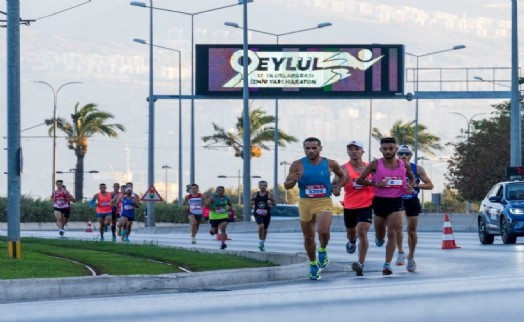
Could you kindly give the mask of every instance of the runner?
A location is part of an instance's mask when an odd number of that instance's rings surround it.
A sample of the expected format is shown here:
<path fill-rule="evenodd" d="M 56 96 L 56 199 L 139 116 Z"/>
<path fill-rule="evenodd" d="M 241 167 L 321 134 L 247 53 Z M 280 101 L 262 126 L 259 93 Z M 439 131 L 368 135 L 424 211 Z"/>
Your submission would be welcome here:
<path fill-rule="evenodd" d="M 120 187 L 120 191 L 118 195 L 118 198 L 116 202 L 117 216 L 116 228 L 116 232 L 117 236 L 121 236 L 121 231 L 122 227 L 119 220 L 121 215 L 122 206 L 121 203 L 121 199 L 125 194 L 127 187 L 124 183 Z"/>
<path fill-rule="evenodd" d="M 375 187 L 375 195 L 373 198 L 372 205 L 375 215 L 374 219 L 375 233 L 376 237 L 375 242 L 378 247 L 383 246 L 386 233 L 388 238 L 386 247 L 385 258 L 385 262 L 382 270 L 383 275 L 389 275 L 393 273 L 390 264 L 393 257 L 396 246 L 397 233 L 402 228 L 402 218 L 404 214 L 403 201 L 402 197 L 406 192 L 411 194 L 413 185 L 415 181 L 409 165 L 403 161 L 396 158 L 397 147 L 395 138 L 391 137 L 381 138 L 380 145 L 381 143 L 380 151 L 384 154 L 382 158 L 372 161 L 361 174 L 357 180 L 357 184 Z M 373 172 L 373 180 L 368 182 L 367 178 Z M 406 177 L 410 178 L 408 185 Z"/>
<path fill-rule="evenodd" d="M 275 204 L 274 196 L 269 192 L 267 190 L 268 182 L 261 180 L 263 181 L 259 181 L 258 186 L 260 191 L 254 193 L 251 199 L 251 207 L 253 208 L 253 212 L 255 220 L 258 226 L 259 246 L 260 251 L 265 251 L 265 242 L 267 235 L 269 225 L 271 220 L 270 213 L 270 207 Z"/>
<path fill-rule="evenodd" d="M 368 164 L 361 159 L 364 153 L 363 146 L 359 141 L 351 141 L 346 145 L 349 161 L 342 166 L 342 170 L 349 180 L 344 186 L 344 198 L 343 202 L 344 210 L 344 220 L 348 241 L 346 245 L 346 250 L 350 255 L 356 251 L 356 247 L 357 235 L 359 240 L 358 249 L 358 261 L 352 264 L 352 268 L 356 273 L 357 276 L 363 276 L 364 265 L 369 245 L 367 235 L 372 223 L 372 201 L 374 194 L 373 187 L 359 185 L 356 181 L 364 170 Z M 371 174 L 366 179 L 371 181 Z"/>
<path fill-rule="evenodd" d="M 100 241 L 104 241 L 104 236 L 105 228 L 111 224 L 112 202 L 112 198 L 111 194 L 106 191 L 106 184 L 102 182 L 99 187 L 100 192 L 95 194 L 91 202 L 96 204 L 96 216 L 99 221 L 100 227 L 99 229 L 100 233 Z"/>
<path fill-rule="evenodd" d="M 122 227 L 121 236 L 122 241 L 129 242 L 129 238 L 131 231 L 135 215 L 135 208 L 139 208 L 139 199 L 136 198 L 131 187 L 127 187 L 124 195 L 119 197 L 119 202 L 121 205 L 120 227 Z"/>
<path fill-rule="evenodd" d="M 419 190 L 429 190 L 433 189 L 433 183 L 426 173 L 423 167 L 410 162 L 412 155 L 410 148 L 406 145 L 401 145 L 398 150 L 397 154 L 400 159 L 410 164 L 411 170 L 415 177 L 415 182 L 414 191 L 410 194 L 405 194 L 403 197 L 404 207 L 407 220 L 408 245 L 409 251 L 407 259 L 407 264 L 406 268 L 408 272 L 416 272 L 416 265 L 414 258 L 415 249 L 418 241 L 417 231 L 419 214 L 422 208 L 418 196 Z M 405 264 L 405 256 L 403 248 L 403 232 L 401 228 L 397 236 L 397 245 L 398 253 L 396 262 L 396 266 Z"/>
<path fill-rule="evenodd" d="M 202 218 L 203 212 L 203 206 L 205 203 L 203 195 L 199 191 L 199 186 L 196 184 L 191 184 L 189 191 L 189 194 L 185 196 L 183 204 L 186 208 L 187 213 L 191 227 L 191 243 L 196 245 L 197 241 L 196 238 Z"/>
<path fill-rule="evenodd" d="M 304 240 L 304 247 L 310 262 L 309 279 L 314 280 L 320 279 L 320 273 L 329 263 L 326 249 L 330 238 L 330 229 L 332 221 L 332 210 L 333 204 L 331 198 L 332 193 L 336 196 L 340 196 L 340 185 L 331 185 L 330 174 L 333 171 L 338 178 L 338 182 L 344 183 L 346 179 L 344 174 L 337 162 L 320 156 L 322 149 L 321 141 L 313 137 L 309 137 L 303 141 L 303 146 L 306 157 L 294 161 L 290 166 L 288 175 L 284 184 L 285 189 L 292 189 L 298 182 L 299 192 L 299 206 L 300 222 Z M 320 246 L 318 250 L 318 261 L 316 255 L 315 230 L 317 231 Z"/>
<path fill-rule="evenodd" d="M 66 189 L 63 185 L 63 180 L 56 180 L 56 189 L 51 197 L 53 204 L 54 213 L 56 220 L 57 227 L 59 231 L 59 236 L 64 236 L 64 228 L 67 223 L 70 216 L 70 203 L 74 198 Z"/>
<path fill-rule="evenodd" d="M 117 221 L 120 214 L 119 213 L 118 202 L 120 195 L 120 184 L 118 183 L 114 183 L 113 186 L 113 192 L 111 192 L 112 200 L 112 208 L 111 221 L 112 241 L 116 241 L 116 231 Z"/>
<path fill-rule="evenodd" d="M 234 209 L 230 200 L 225 194 L 225 188 L 222 186 L 217 186 L 215 193 L 209 199 L 206 204 L 206 207 L 210 209 L 209 221 L 210 221 L 211 228 L 209 232 L 212 236 L 213 235 L 220 233 L 220 237 L 221 243 L 220 249 L 224 249 L 228 247 L 225 242 L 227 238 L 226 230 L 228 223 L 228 210 L 225 208 L 229 206 L 229 211 L 234 213 Z"/>

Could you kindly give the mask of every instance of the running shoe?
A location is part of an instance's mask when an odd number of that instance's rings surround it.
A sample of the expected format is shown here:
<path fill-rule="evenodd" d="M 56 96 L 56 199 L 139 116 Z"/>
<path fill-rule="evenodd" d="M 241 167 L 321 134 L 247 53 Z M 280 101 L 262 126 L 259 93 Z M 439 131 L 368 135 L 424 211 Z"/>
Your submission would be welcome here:
<path fill-rule="evenodd" d="M 222 244 L 221 245 L 220 249 L 226 249 L 227 247 L 228 246 L 224 243 Z"/>
<path fill-rule="evenodd" d="M 64 235 L 64 230 L 59 230 L 59 234 L 62 238 Z"/>
<path fill-rule="evenodd" d="M 318 267 L 321 270 L 327 267 L 329 263 L 329 260 L 327 255 L 327 251 L 321 252 L 320 250 L 318 253 Z"/>
<path fill-rule="evenodd" d="M 259 250 L 261 251 L 265 251 L 265 247 L 263 242 L 259 242 Z"/>
<path fill-rule="evenodd" d="M 396 260 L 396 266 L 401 266 L 406 264 L 405 260 L 405 256 L 404 252 L 399 252 Z"/>
<path fill-rule="evenodd" d="M 131 242 L 130 241 L 128 237 L 129 236 L 125 236 L 124 241 L 127 243 Z"/>
<path fill-rule="evenodd" d="M 108 228 L 110 228 L 106 225 L 104 225 L 104 232 L 108 232 Z"/>
<path fill-rule="evenodd" d="M 192 238 L 191 244 L 197 244 L 197 242 L 196 238 Z"/>
<path fill-rule="evenodd" d="M 381 239 L 375 238 L 375 243 L 377 247 L 381 247 L 383 246 L 385 242 L 384 239 Z"/>
<path fill-rule="evenodd" d="M 411 258 L 408 258 L 407 263 L 407 264 L 406 268 L 408 272 L 415 272 L 416 270 L 416 265 L 415 261 Z"/>
<path fill-rule="evenodd" d="M 385 275 L 390 275 L 394 272 L 391 269 L 390 264 L 386 264 L 388 263 L 384 264 L 382 274 Z"/>
<path fill-rule="evenodd" d="M 348 241 L 346 245 L 346 252 L 349 254 L 353 254 L 356 250 L 356 240 L 355 243 L 353 243 L 349 241 Z"/>
<path fill-rule="evenodd" d="M 213 236 L 215 234 L 211 228 L 209 231 L 209 234 Z"/>
<path fill-rule="evenodd" d="M 112 242 L 116 242 L 116 235 L 113 235 L 112 238 Z"/>
<path fill-rule="evenodd" d="M 362 263 L 358 262 L 354 262 L 353 264 L 352 262 L 352 270 L 356 272 L 356 276 L 363 276 L 363 271 L 364 265 Z"/>
<path fill-rule="evenodd" d="M 102 235 L 100 238 L 100 241 L 104 241 L 104 237 Z"/>
<path fill-rule="evenodd" d="M 308 277 L 311 280 L 318 280 L 321 278 L 320 275 L 320 270 L 317 264 L 310 264 L 310 271 Z"/>

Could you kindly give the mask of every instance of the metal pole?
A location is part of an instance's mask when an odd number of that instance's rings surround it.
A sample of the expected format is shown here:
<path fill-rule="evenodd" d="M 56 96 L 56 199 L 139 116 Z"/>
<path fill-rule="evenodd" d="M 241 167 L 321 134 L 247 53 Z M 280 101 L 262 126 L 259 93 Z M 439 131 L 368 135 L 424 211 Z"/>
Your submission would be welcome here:
<path fill-rule="evenodd" d="M 368 144 L 368 162 L 371 162 L 371 152 L 372 128 L 372 121 L 373 107 L 373 103 L 372 99 L 370 99 L 369 106 L 370 115 L 369 118 L 369 125 Z"/>
<path fill-rule="evenodd" d="M 181 70 L 181 51 L 177 51 L 179 60 L 179 67 L 178 65 L 179 73 L 179 107 L 178 111 L 179 123 L 178 121 L 179 131 L 178 143 L 179 147 L 178 150 L 179 154 L 178 169 L 178 205 L 182 205 L 183 201 L 183 173 L 182 150 L 182 101 L 181 94 L 182 96 L 181 90 L 182 78 L 181 80 L 182 75 Z"/>
<path fill-rule="evenodd" d="M 238 183 L 237 190 L 238 188 L 238 204 L 240 207 L 241 203 L 241 181 L 240 181 L 242 177 L 241 171 L 242 170 L 238 169 L 238 173 L 237 177 Z"/>
<path fill-rule="evenodd" d="M 519 95 L 518 70 L 518 22 L 517 17 L 518 13 L 517 8 L 517 0 L 512 0 L 512 36 L 511 51 L 512 55 L 511 74 L 511 96 L 510 125 L 511 129 L 510 142 L 510 166 L 514 167 L 522 165 L 521 144 L 522 146 L 521 129 L 521 116 Z"/>
<path fill-rule="evenodd" d="M 419 164 L 418 163 L 418 142 L 419 136 L 418 132 L 419 128 L 419 101 L 418 97 L 419 85 L 419 56 L 416 56 L 416 87 L 415 91 L 416 95 L 415 117 L 414 140 L 414 151 L 415 165 Z"/>
<path fill-rule="evenodd" d="M 274 174 L 273 193 L 275 202 L 278 204 L 279 193 L 278 182 L 278 171 L 279 137 L 279 101 L 277 97 L 275 100 L 275 117 L 274 140 L 275 149 L 274 154 Z M 276 44 L 279 45 L 279 35 L 276 35 Z"/>
<path fill-rule="evenodd" d="M 154 185 L 154 145 L 155 113 L 154 107 L 155 107 L 154 89 L 153 66 L 153 0 L 150 0 L 150 19 L 149 52 L 149 88 L 148 105 L 149 109 L 148 144 L 148 188 Z M 147 202 L 147 226 L 151 227 L 155 226 L 154 202 Z"/>
<path fill-rule="evenodd" d="M 244 187 L 243 196 L 246 201 L 250 199 L 250 178 L 251 174 L 250 163 L 251 159 L 250 128 L 249 101 L 248 72 L 248 18 L 247 1 L 244 1 L 243 6 L 243 23 L 244 27 L 243 32 L 243 57 L 242 61 L 243 65 L 243 136 L 243 179 Z M 243 212 L 244 221 L 249 222 L 251 213 L 250 208 L 244 205 Z"/>
<path fill-rule="evenodd" d="M 194 16 L 192 13 L 191 18 L 191 100 L 190 123 L 190 183 L 195 183 L 195 117 L 194 94 L 194 76 L 195 78 L 194 71 Z"/>
<path fill-rule="evenodd" d="M 20 124 L 21 120 L 20 107 L 20 4 L 18 0 L 7 1 L 7 110 L 7 125 L 8 135 L 7 142 L 8 146 L 7 150 L 8 158 L 7 162 L 8 176 L 8 200 L 7 211 L 8 225 L 7 229 L 8 245 L 8 257 L 17 259 L 21 259 L 20 229 L 21 169 L 21 145 Z"/>

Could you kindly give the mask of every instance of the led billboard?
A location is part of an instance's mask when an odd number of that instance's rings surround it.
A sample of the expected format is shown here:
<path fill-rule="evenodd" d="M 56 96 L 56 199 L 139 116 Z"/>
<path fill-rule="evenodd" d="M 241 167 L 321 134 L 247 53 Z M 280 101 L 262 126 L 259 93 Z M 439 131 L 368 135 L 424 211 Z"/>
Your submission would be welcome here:
<path fill-rule="evenodd" d="M 384 98 L 403 94 L 404 74 L 404 45 L 255 45 L 251 44 L 248 51 L 248 78 L 250 97 L 255 98 Z M 227 97 L 238 98 L 242 97 L 243 75 L 243 54 L 242 45 L 196 45 L 196 95 L 215 97 Z"/>

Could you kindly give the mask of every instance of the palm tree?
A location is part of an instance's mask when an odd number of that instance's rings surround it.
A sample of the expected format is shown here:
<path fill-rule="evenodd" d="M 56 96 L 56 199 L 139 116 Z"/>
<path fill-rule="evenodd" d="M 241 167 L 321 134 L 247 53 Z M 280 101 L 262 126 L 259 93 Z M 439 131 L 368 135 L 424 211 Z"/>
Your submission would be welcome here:
<path fill-rule="evenodd" d="M 274 142 L 274 138 L 275 128 L 271 124 L 275 122 L 275 117 L 271 115 L 267 115 L 266 112 L 259 108 L 250 111 L 251 129 L 250 149 L 252 157 L 260 157 L 262 149 L 267 151 L 271 148 L 265 143 L 270 142 Z M 236 119 L 235 131 L 227 131 L 215 123 L 212 123 L 214 134 L 209 136 L 201 137 L 204 142 L 211 142 L 204 147 L 209 148 L 218 143 L 221 143 L 233 148 L 235 157 L 243 157 L 243 117 L 241 116 Z M 285 147 L 286 143 L 297 142 L 298 139 L 280 130 L 278 132 L 278 146 Z"/>
<path fill-rule="evenodd" d="M 79 102 L 75 106 L 75 110 L 71 117 L 72 122 L 70 123 L 63 118 L 57 117 L 57 129 L 65 133 L 67 142 L 68 148 L 74 150 L 77 160 L 75 170 L 75 201 L 81 201 L 83 196 L 84 162 L 84 158 L 88 149 L 88 139 L 97 134 L 101 134 L 110 137 L 118 137 L 117 129 L 123 132 L 126 130 L 122 124 L 106 124 L 108 120 L 114 118 L 113 114 L 101 111 L 97 109 L 95 104 L 91 103 L 86 105 L 79 109 Z M 49 136 L 53 133 L 52 125 L 49 130 Z M 48 119 L 45 124 L 49 124 Z"/>
<path fill-rule="evenodd" d="M 403 124 L 401 120 L 397 120 L 393 125 L 388 135 L 385 135 L 378 130 L 378 128 L 373 128 L 372 133 L 373 138 L 380 140 L 381 138 L 389 136 L 394 137 L 399 145 L 403 144 L 407 145 L 414 146 L 415 136 L 415 121 L 410 121 Z M 427 128 L 425 125 L 418 123 L 418 149 L 430 155 L 435 155 L 434 150 L 441 150 L 444 148 L 439 144 L 440 138 L 432 134 L 427 132 Z"/>

